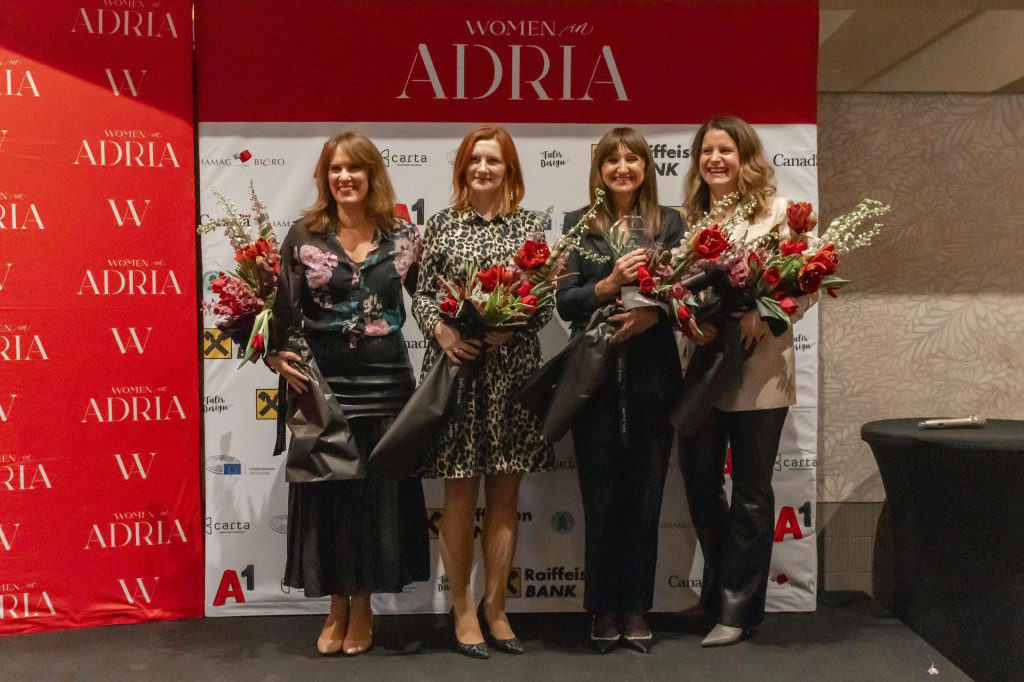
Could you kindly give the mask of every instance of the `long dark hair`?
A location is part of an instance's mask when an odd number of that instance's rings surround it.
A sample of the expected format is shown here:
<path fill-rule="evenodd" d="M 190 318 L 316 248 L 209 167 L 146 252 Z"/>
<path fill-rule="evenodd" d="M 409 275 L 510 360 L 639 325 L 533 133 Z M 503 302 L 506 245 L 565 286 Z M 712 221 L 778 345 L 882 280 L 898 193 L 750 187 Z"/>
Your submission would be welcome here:
<path fill-rule="evenodd" d="M 317 198 L 313 205 L 303 211 L 302 218 L 311 233 L 323 235 L 336 231 L 338 224 L 338 208 L 329 184 L 329 170 L 332 158 L 340 146 L 351 160 L 367 170 L 369 185 L 365 209 L 367 218 L 374 223 L 384 236 L 391 236 L 397 228 L 398 223 L 394 213 L 396 197 L 380 152 L 370 139 L 358 132 L 351 131 L 334 136 L 325 142 L 314 172 L 317 191 Z"/>
<path fill-rule="evenodd" d="M 645 164 L 643 180 L 634 197 L 634 206 L 637 214 L 643 218 L 648 236 L 652 238 L 657 237 L 661 228 L 661 213 L 657 195 L 657 183 L 655 162 L 650 147 L 644 137 L 635 129 L 627 127 L 617 127 L 607 132 L 598 143 L 592 155 L 589 182 L 590 200 L 592 204 L 596 199 L 596 189 L 602 189 L 605 193 L 589 226 L 592 233 L 603 234 L 615 221 L 617 217 L 611 193 L 604 183 L 602 176 L 602 165 L 609 156 L 617 151 L 620 145 L 641 157 Z"/>

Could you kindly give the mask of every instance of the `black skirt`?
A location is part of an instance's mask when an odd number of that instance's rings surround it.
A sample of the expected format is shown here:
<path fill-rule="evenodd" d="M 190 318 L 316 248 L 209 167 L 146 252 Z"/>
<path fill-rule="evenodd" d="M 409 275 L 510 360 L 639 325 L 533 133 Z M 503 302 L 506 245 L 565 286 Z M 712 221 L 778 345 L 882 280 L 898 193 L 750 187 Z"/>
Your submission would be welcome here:
<path fill-rule="evenodd" d="M 284 584 L 302 590 L 307 597 L 364 592 L 400 592 L 408 583 L 430 579 L 430 556 L 422 482 L 417 478 L 398 479 L 370 471 L 365 479 L 289 484 L 287 554 Z M 404 341 L 399 333 L 360 341 L 359 348 L 351 349 L 310 338 L 310 346 L 318 365 L 345 411 L 359 452 L 367 457 L 413 389 L 413 380 Z"/>

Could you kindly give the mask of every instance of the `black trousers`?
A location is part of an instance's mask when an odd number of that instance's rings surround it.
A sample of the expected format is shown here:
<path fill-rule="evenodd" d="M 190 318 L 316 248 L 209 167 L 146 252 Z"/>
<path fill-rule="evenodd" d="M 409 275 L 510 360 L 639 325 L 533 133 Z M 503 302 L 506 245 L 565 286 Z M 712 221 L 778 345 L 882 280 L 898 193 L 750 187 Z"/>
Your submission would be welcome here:
<path fill-rule="evenodd" d="M 584 413 L 573 427 L 579 481 L 585 518 L 585 578 L 584 607 L 588 612 L 643 612 L 652 609 L 661 504 L 673 434 L 664 407 L 668 400 L 643 400 L 633 392 L 627 403 L 627 435 L 623 438 L 620 427 L 620 397 L 614 381 L 607 381 L 588 402 Z"/>
<path fill-rule="evenodd" d="M 788 407 L 754 411 L 726 412 L 714 409 L 691 436 L 681 444 L 679 455 L 691 516 L 705 560 L 700 604 L 720 623 L 735 627 L 747 627 L 759 624 L 763 619 L 774 532 L 774 496 L 771 484 L 774 464 Z M 724 491 L 724 471 L 727 448 L 731 448 L 733 486 L 731 505 Z"/>

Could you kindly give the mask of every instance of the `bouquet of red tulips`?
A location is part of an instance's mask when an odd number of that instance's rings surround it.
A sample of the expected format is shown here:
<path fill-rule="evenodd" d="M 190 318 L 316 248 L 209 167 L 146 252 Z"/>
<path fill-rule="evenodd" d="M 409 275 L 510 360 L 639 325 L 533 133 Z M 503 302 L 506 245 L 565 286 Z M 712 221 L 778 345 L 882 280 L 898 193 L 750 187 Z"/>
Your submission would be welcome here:
<path fill-rule="evenodd" d="M 679 246 L 671 250 L 649 249 L 647 263 L 638 269 L 638 285 L 641 295 L 668 303 L 679 326 L 685 335 L 691 338 L 699 334 L 698 321 L 707 311 L 694 295 L 692 289 L 705 288 L 708 284 L 708 272 L 724 263 L 730 255 L 733 249 L 730 239 L 733 226 L 748 215 L 753 206 L 749 203 L 741 207 L 726 221 L 714 222 L 713 219 L 725 205 L 735 201 L 739 195 L 732 194 L 717 202 L 707 214 L 690 229 Z"/>
<path fill-rule="evenodd" d="M 799 310 L 795 298 L 816 293 L 823 289 L 832 297 L 849 281 L 836 275 L 842 253 L 867 245 L 880 230 L 882 224 L 876 223 L 868 230 L 858 233 L 858 229 L 865 220 L 881 217 L 891 208 L 873 199 L 865 199 L 851 212 L 836 218 L 817 239 L 811 234 L 818 221 L 810 203 L 797 202 L 788 207 L 786 218 L 787 236 L 776 230 L 748 245 L 736 249 L 728 270 L 729 283 L 752 301 L 774 335 L 778 336 L 789 328 L 791 317 Z"/>
<path fill-rule="evenodd" d="M 551 247 L 541 238 L 528 240 L 520 247 L 510 263 L 483 269 L 473 263 L 465 264 L 462 272 L 454 281 L 439 276 L 438 305 L 442 316 L 451 320 L 464 320 L 468 315 L 477 319 L 484 329 L 507 330 L 521 328 L 538 309 L 553 305 L 556 285 L 569 252 L 579 248 L 579 239 L 604 192 L 598 189 L 598 199 L 576 225 L 564 234 Z M 541 227 L 547 223 L 553 208 L 549 207 L 538 222 L 537 235 L 544 235 Z"/>

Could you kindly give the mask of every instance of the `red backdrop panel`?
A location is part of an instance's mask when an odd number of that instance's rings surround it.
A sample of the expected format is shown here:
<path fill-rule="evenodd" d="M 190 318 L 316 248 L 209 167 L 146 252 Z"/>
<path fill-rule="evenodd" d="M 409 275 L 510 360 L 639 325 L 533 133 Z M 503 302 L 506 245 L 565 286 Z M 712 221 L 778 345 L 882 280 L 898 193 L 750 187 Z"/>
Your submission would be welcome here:
<path fill-rule="evenodd" d="M 13 0 L 7 3 L 0 45 L 0 467 L 0 633 L 5 633 L 198 616 L 202 613 L 202 541 L 199 464 L 198 360 L 196 346 L 191 1 L 109 3 L 98 0 L 47 2 Z"/>
<path fill-rule="evenodd" d="M 606 123 L 652 124 L 701 121 L 719 113 L 738 115 L 753 123 L 815 123 L 817 4 L 814 0 L 779 2 L 685 2 L 662 0 L 626 3 L 585 0 L 536 7 L 522 1 L 472 2 L 460 0 L 444 3 L 403 0 L 392 2 L 284 3 L 277 0 L 222 0 L 197 3 L 197 44 L 204 75 L 197 85 L 199 121 L 360 121 Z M 707 69 L 708 55 L 724 55 L 716 68 Z M 368 26 L 388 26 L 386 31 L 351 30 Z M 649 21 L 651 6 L 657 6 L 658 22 Z M 245 26 L 259 26 L 259 41 Z"/>

